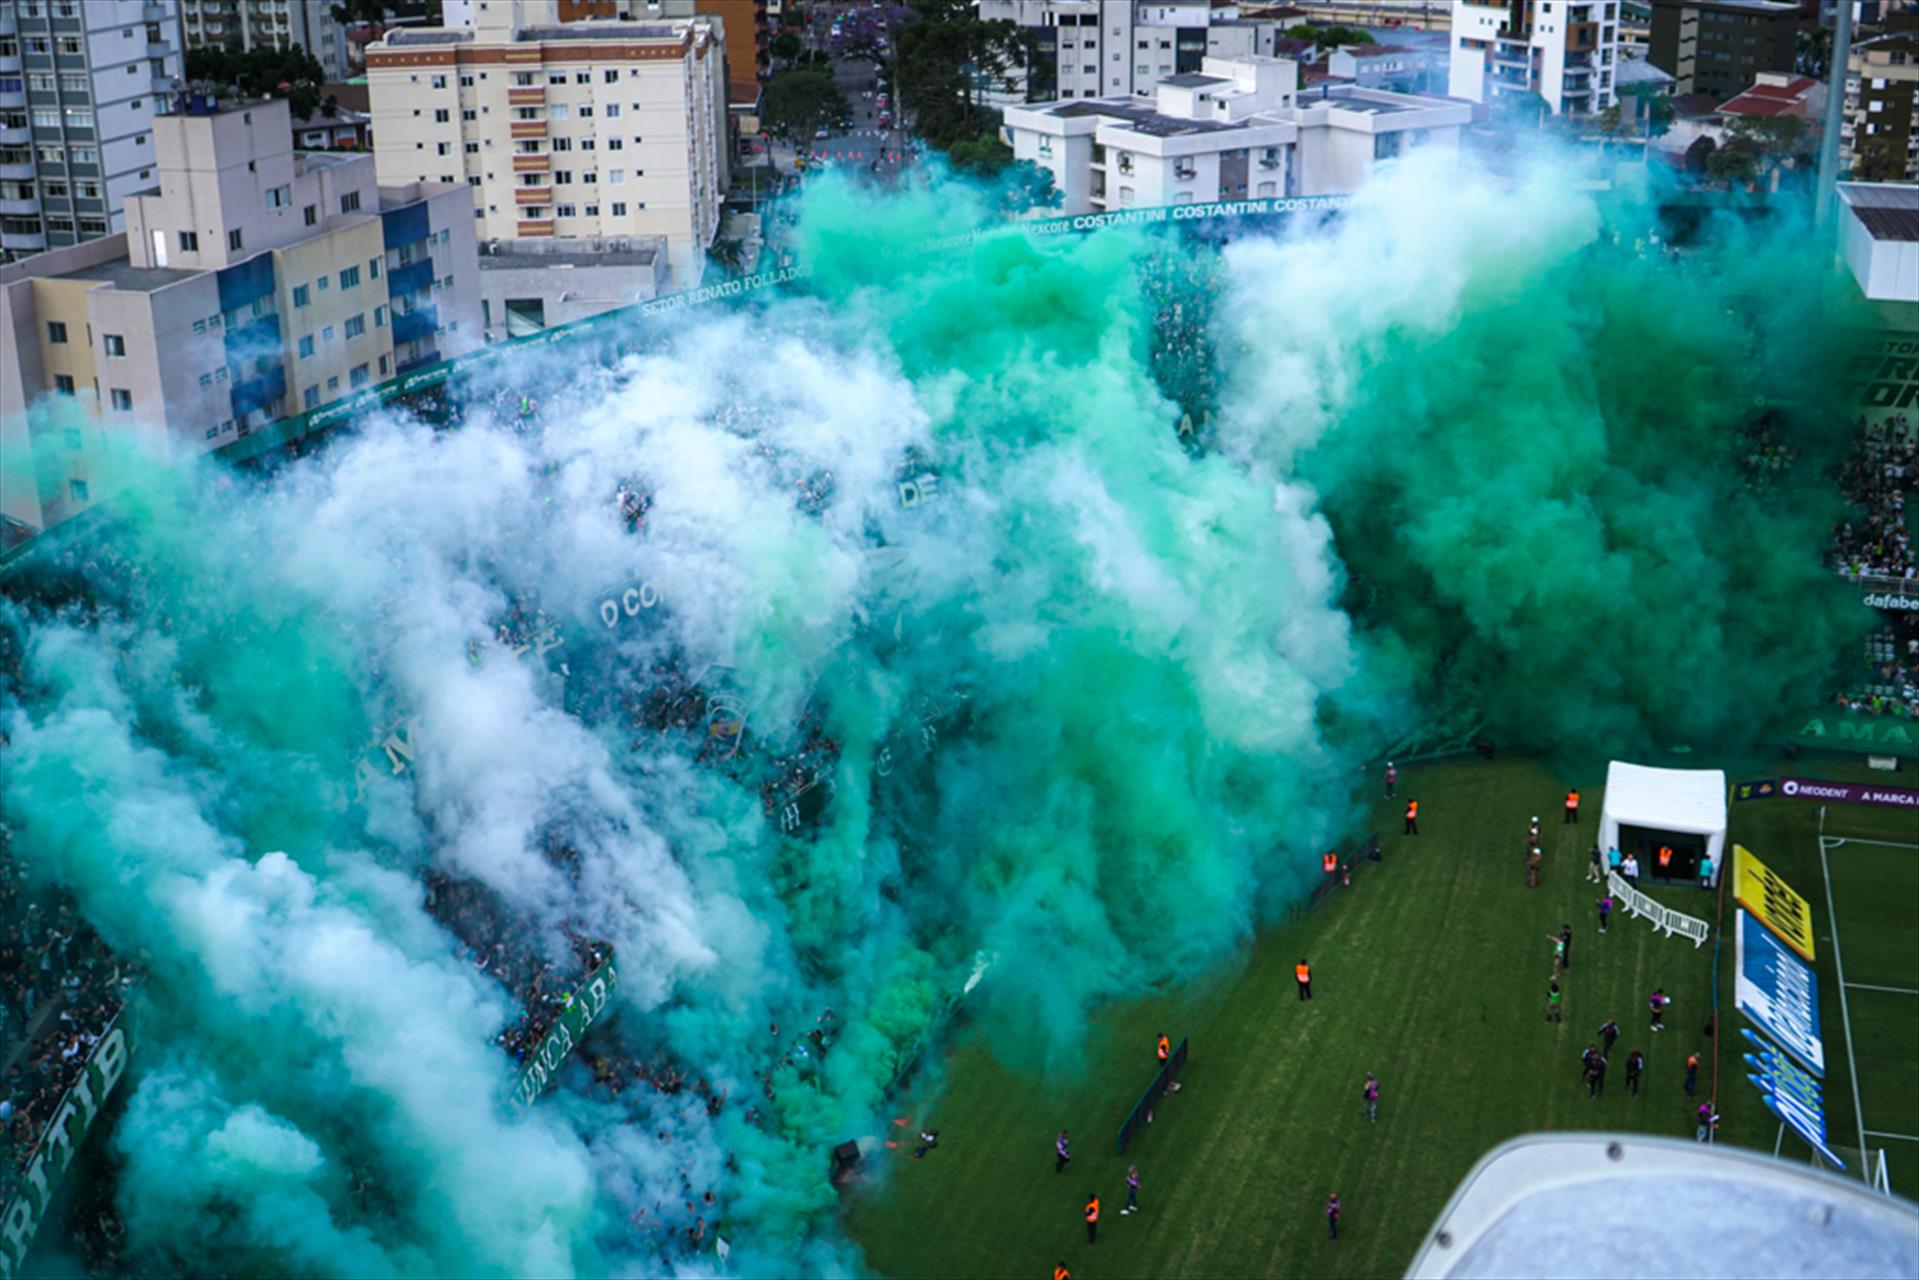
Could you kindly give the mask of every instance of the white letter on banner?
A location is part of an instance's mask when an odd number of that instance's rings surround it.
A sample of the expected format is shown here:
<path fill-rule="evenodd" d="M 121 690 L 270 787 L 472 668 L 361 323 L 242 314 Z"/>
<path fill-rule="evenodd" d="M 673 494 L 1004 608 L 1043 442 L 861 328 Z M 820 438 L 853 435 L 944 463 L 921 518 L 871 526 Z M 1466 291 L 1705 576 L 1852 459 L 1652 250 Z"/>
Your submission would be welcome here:
<path fill-rule="evenodd" d="M 93 1056 L 93 1064 L 101 1073 L 101 1082 L 99 1098 L 102 1104 L 112 1092 L 124 1071 L 126 1059 L 126 1036 L 123 1028 L 116 1025 L 100 1043 Z"/>
<path fill-rule="evenodd" d="M 598 607 L 599 615 L 605 626 L 610 629 L 617 626 L 619 618 L 619 605 L 613 600 L 601 601 Z"/>
<path fill-rule="evenodd" d="M 415 756 L 412 741 L 413 717 L 407 717 L 400 721 L 381 745 L 390 760 L 392 775 L 397 776 L 405 771 L 403 759 L 410 762 Z"/>
<path fill-rule="evenodd" d="M 24 1194 L 7 1206 L 4 1220 L 0 1222 L 0 1239 L 4 1239 L 4 1248 L 0 1250 L 0 1272 L 10 1279 L 16 1265 L 23 1261 L 37 1224 L 37 1213 Z"/>

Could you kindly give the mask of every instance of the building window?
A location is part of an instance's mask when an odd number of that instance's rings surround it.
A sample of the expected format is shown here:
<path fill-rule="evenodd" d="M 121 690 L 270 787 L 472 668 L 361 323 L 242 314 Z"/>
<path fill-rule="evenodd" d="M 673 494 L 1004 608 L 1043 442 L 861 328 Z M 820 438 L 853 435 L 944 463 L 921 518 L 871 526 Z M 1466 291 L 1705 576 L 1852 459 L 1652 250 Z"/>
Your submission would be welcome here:
<path fill-rule="evenodd" d="M 434 123 L 450 123 L 450 113 L 449 109 L 442 108 L 434 110 Z"/>
<path fill-rule="evenodd" d="M 381 328 L 385 326 L 386 311 L 386 307 L 384 305 L 375 307 L 374 314 L 374 324 L 376 328 Z"/>
<path fill-rule="evenodd" d="M 361 196 L 358 190 L 342 194 L 340 201 L 340 207 L 343 214 L 357 211 L 361 206 Z"/>
<path fill-rule="evenodd" d="M 327 325 L 322 327 L 321 336 L 321 340 L 330 343 L 335 339 L 335 327 L 331 325 Z"/>
<path fill-rule="evenodd" d="M 473 75 L 469 73 L 459 74 L 458 81 L 459 86 L 463 88 L 470 88 L 475 86 L 475 79 Z"/>
<path fill-rule="evenodd" d="M 63 374 L 55 374 L 53 379 L 55 393 L 62 396 L 71 397 L 75 395 L 75 384 L 72 376 Z"/>
<path fill-rule="evenodd" d="M 575 206 L 570 204 L 560 204 L 555 207 L 555 216 L 569 218 L 576 216 L 577 212 Z"/>
<path fill-rule="evenodd" d="M 293 305 L 295 309 L 304 309 L 310 304 L 310 285 L 303 284 L 294 286 L 292 293 Z"/>
<path fill-rule="evenodd" d="M 608 185 L 623 185 L 625 181 L 625 171 L 622 169 L 613 169 L 608 171 L 607 180 Z"/>
<path fill-rule="evenodd" d="M 339 387 L 339 377 L 337 375 L 328 377 L 327 384 L 328 391 L 336 391 Z"/>
<path fill-rule="evenodd" d="M 553 183 L 557 185 L 570 185 L 573 181 L 572 171 L 560 170 L 553 171 L 552 178 Z"/>
<path fill-rule="evenodd" d="M 132 410 L 132 398 L 129 390 L 118 388 L 111 388 L 110 393 L 112 407 L 115 411 L 128 412 Z"/>
<path fill-rule="evenodd" d="M 382 264 L 380 258 L 376 257 L 368 260 L 368 274 L 370 279 L 380 279 Z"/>
<path fill-rule="evenodd" d="M 594 114 L 594 109 L 592 105 L 581 105 L 578 114 L 581 119 L 591 118 Z"/>
<path fill-rule="evenodd" d="M 552 121 L 563 121 L 569 118 L 570 110 L 567 104 L 548 104 L 548 118 Z"/>
<path fill-rule="evenodd" d="M 363 363 L 352 368 L 350 372 L 350 386 L 355 389 L 364 386 L 370 381 L 370 366 Z"/>
<path fill-rule="evenodd" d="M 378 364 L 379 373 L 384 379 L 390 372 L 390 356 L 383 354 L 379 357 Z"/>
<path fill-rule="evenodd" d="M 318 385 L 305 387 L 302 393 L 303 409 L 310 410 L 316 408 L 320 400 L 320 389 Z"/>
<path fill-rule="evenodd" d="M 243 246 L 243 231 L 239 228 L 234 228 L 228 232 L 227 241 L 230 251 L 240 251 Z"/>
<path fill-rule="evenodd" d="M 49 344 L 59 345 L 68 343 L 68 333 L 66 324 L 62 322 L 47 322 Z"/>
<path fill-rule="evenodd" d="M 197 233 L 188 231 L 180 231 L 178 235 L 179 247 L 182 252 L 198 252 Z"/>
<path fill-rule="evenodd" d="M 305 226 L 313 226 L 317 224 L 317 205 L 310 204 L 305 206 L 303 212 Z"/>
<path fill-rule="evenodd" d="M 341 270 L 339 277 L 341 290 L 345 291 L 357 288 L 360 282 L 360 270 L 358 266 L 353 266 Z"/>
<path fill-rule="evenodd" d="M 623 202 L 615 202 L 610 205 L 611 216 L 620 217 L 627 215 L 627 205 Z"/>
<path fill-rule="evenodd" d="M 281 185 L 269 189 L 266 194 L 267 198 L 267 207 L 271 209 L 279 209 L 289 207 L 291 202 L 291 190 L 290 185 Z"/>
<path fill-rule="evenodd" d="M 346 338 L 350 340 L 363 335 L 366 330 L 365 317 L 363 313 L 347 318 L 344 328 Z"/>
<path fill-rule="evenodd" d="M 586 184 L 597 184 L 598 178 L 597 171 L 585 171 L 581 177 L 581 181 Z"/>
<path fill-rule="evenodd" d="M 614 69 L 608 69 L 603 72 L 603 79 L 604 83 L 611 84 L 617 83 L 619 76 L 618 70 Z"/>
<path fill-rule="evenodd" d="M 604 106 L 603 110 L 605 117 L 611 119 L 620 117 L 621 111 L 621 105 L 617 103 L 611 103 Z"/>
<path fill-rule="evenodd" d="M 624 144 L 621 138 L 615 137 L 608 140 L 608 150 L 613 151 L 622 151 Z"/>
<path fill-rule="evenodd" d="M 549 85 L 562 86 L 566 84 L 565 72 L 552 72 L 548 73 L 547 80 Z"/>
<path fill-rule="evenodd" d="M 202 387 L 210 387 L 213 382 L 213 374 L 209 372 L 199 375 L 198 383 Z"/>
<path fill-rule="evenodd" d="M 303 335 L 298 340 L 297 348 L 299 358 L 305 359 L 313 356 L 315 352 L 315 344 L 312 335 Z"/>
<path fill-rule="evenodd" d="M 69 483 L 69 490 L 71 499 L 74 503 L 81 504 L 88 502 L 89 498 L 88 484 L 85 480 L 77 479 L 71 479 Z"/>
<path fill-rule="evenodd" d="M 323 275 L 316 279 L 316 283 L 319 291 L 324 292 L 330 290 L 331 280 L 331 276 Z"/>
<path fill-rule="evenodd" d="M 104 352 L 109 356 L 124 357 L 126 353 L 123 335 L 113 334 L 102 334 Z"/>
<path fill-rule="evenodd" d="M 441 74 L 436 74 L 431 76 L 430 81 L 431 87 L 435 89 L 443 89 L 447 87 L 447 80 L 445 75 Z"/>

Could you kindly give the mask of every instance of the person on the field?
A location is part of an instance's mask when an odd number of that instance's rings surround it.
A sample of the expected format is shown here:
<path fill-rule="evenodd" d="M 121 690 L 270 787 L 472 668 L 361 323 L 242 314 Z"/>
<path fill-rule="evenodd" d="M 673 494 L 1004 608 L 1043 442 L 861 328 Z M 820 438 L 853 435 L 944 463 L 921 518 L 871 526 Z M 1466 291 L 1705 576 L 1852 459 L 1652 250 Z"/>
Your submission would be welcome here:
<path fill-rule="evenodd" d="M 1589 1043 L 1586 1049 L 1582 1051 L 1579 1078 L 1585 1079 L 1589 1073 L 1593 1060 L 1599 1055 L 1595 1044 Z"/>
<path fill-rule="evenodd" d="M 1563 1022 L 1563 1014 L 1561 1004 L 1562 994 L 1556 980 L 1550 983 L 1546 1001 L 1545 1021 Z"/>
<path fill-rule="evenodd" d="M 1562 964 L 1562 968 L 1569 970 L 1571 953 L 1573 942 L 1573 931 L 1570 924 L 1562 924 L 1562 929 L 1559 935 L 1564 945 L 1564 954 Z"/>
<path fill-rule="evenodd" d="M 1071 1160 L 1068 1134 L 1068 1130 L 1062 1129 L 1056 1140 L 1056 1163 L 1055 1170 L 1056 1174 L 1061 1172 Z"/>
<path fill-rule="evenodd" d="M 1380 1087 L 1376 1075 L 1368 1070 L 1362 1092 L 1362 1108 L 1364 1117 L 1371 1121 L 1376 1121 L 1380 1094 Z"/>
<path fill-rule="evenodd" d="M 1644 1063 L 1643 1054 L 1636 1048 L 1630 1051 L 1626 1061 L 1626 1081 L 1629 1095 L 1636 1097 L 1639 1093 L 1639 1085 Z"/>
<path fill-rule="evenodd" d="M 1095 1193 L 1089 1192 L 1084 1210 L 1084 1219 L 1087 1229 L 1088 1245 L 1096 1243 L 1097 1228 L 1100 1214 L 1100 1202 L 1098 1197 Z"/>
<path fill-rule="evenodd" d="M 1700 1066 L 1700 1059 L 1697 1051 L 1688 1055 L 1686 1062 L 1686 1070 L 1684 1088 L 1688 1097 L 1695 1096 Z"/>
<path fill-rule="evenodd" d="M 1122 1216 L 1138 1211 L 1137 1195 L 1140 1184 L 1140 1176 L 1136 1165 L 1129 1165 L 1125 1179 L 1126 1191 L 1126 1203 L 1122 1210 Z"/>
<path fill-rule="evenodd" d="M 1605 1056 L 1595 1053 L 1587 1060 L 1585 1074 L 1589 1091 L 1589 1099 L 1597 1099 L 1603 1090 L 1603 1084 L 1606 1065 Z"/>
<path fill-rule="evenodd" d="M 1620 850 L 1616 845 L 1609 848 L 1607 852 L 1607 862 L 1608 870 L 1614 872 L 1622 872 L 1623 858 Z"/>
<path fill-rule="evenodd" d="M 1663 1017 L 1665 1009 L 1671 1002 L 1671 998 L 1664 993 L 1663 988 L 1658 988 L 1649 998 L 1649 1006 L 1651 1022 L 1651 1031 L 1663 1031 Z"/>
<path fill-rule="evenodd" d="M 1619 1033 L 1619 1026 L 1612 1020 L 1608 1018 L 1602 1025 L 1598 1032 L 1603 1041 L 1603 1053 L 1610 1056 Z"/>
<path fill-rule="evenodd" d="M 1398 772 L 1393 762 L 1389 761 L 1386 766 L 1384 776 L 1386 797 L 1391 798 L 1395 797 Z"/>
<path fill-rule="evenodd" d="M 1535 844 L 1528 849 L 1526 864 L 1527 868 L 1527 881 L 1528 887 L 1538 888 L 1540 880 L 1540 875 L 1543 858 L 1540 848 Z"/>
<path fill-rule="evenodd" d="M 1707 890 L 1712 886 L 1713 864 L 1710 854 L 1706 853 L 1701 855 L 1699 870 L 1700 887 Z"/>
<path fill-rule="evenodd" d="M 1404 820 L 1404 834 L 1410 836 L 1416 836 L 1418 832 L 1417 820 L 1418 800 L 1411 800 L 1406 804 Z"/>
<path fill-rule="evenodd" d="M 1564 825 L 1578 824 L 1579 794 L 1575 789 L 1568 792 L 1564 803 Z"/>
<path fill-rule="evenodd" d="M 1310 967 L 1307 961 L 1302 957 L 1295 966 L 1295 974 L 1298 987 L 1299 998 L 1302 1002 L 1311 1000 L 1311 982 Z"/>
<path fill-rule="evenodd" d="M 1613 903 L 1612 897 L 1609 891 L 1596 900 L 1596 906 L 1598 917 L 1598 931 L 1602 934 L 1608 933 L 1608 922 Z"/>
<path fill-rule="evenodd" d="M 1603 855 L 1599 846 L 1596 842 L 1591 848 L 1589 857 L 1588 882 L 1595 883 L 1602 883 L 1604 878 L 1603 869 Z"/>
<path fill-rule="evenodd" d="M 1565 944 L 1562 935 L 1549 933 L 1547 937 L 1553 944 L 1554 949 L 1553 968 L 1553 978 L 1557 979 L 1561 974 L 1565 966 Z"/>
<path fill-rule="evenodd" d="M 1636 854 L 1628 852 L 1624 857 L 1621 867 L 1621 873 L 1627 883 L 1636 887 L 1638 883 L 1640 869 Z"/>
<path fill-rule="evenodd" d="M 1328 1222 L 1329 1232 L 1329 1239 L 1338 1240 L 1338 1225 L 1341 1212 L 1340 1198 L 1335 1192 L 1330 1196 L 1324 1211 Z"/>

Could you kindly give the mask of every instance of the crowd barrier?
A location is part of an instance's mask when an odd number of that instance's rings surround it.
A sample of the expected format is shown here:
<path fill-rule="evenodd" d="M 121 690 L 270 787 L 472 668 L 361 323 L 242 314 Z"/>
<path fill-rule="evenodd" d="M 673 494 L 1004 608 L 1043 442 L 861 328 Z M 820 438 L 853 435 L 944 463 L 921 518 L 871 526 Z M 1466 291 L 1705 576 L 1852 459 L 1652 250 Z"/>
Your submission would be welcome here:
<path fill-rule="evenodd" d="M 1350 886 L 1352 874 L 1362 866 L 1382 861 L 1383 853 L 1379 839 L 1376 835 L 1356 846 L 1350 852 L 1340 855 L 1337 872 L 1330 874 L 1323 873 L 1306 900 L 1293 911 L 1291 918 L 1297 919 L 1318 906 L 1338 888 Z"/>
<path fill-rule="evenodd" d="M 1609 872 L 1607 883 L 1609 890 L 1627 913 L 1649 919 L 1668 936 L 1678 935 L 1693 940 L 1696 949 L 1712 935 L 1709 922 L 1665 906 L 1632 886 L 1617 871 Z"/>

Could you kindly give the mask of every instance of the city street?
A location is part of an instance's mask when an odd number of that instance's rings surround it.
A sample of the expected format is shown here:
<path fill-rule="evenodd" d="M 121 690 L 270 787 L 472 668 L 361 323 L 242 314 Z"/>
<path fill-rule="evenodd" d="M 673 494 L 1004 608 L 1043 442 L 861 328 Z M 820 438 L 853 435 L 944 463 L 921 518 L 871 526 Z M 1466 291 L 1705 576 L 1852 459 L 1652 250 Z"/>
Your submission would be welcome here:
<path fill-rule="evenodd" d="M 847 41 L 833 39 L 833 23 L 840 21 L 844 35 L 861 29 L 891 46 L 900 12 L 891 6 L 816 3 L 809 7 L 809 21 L 801 39 L 808 50 L 827 53 L 837 81 L 852 111 L 845 128 L 829 128 L 827 137 L 800 140 L 804 153 L 839 167 L 855 168 L 889 179 L 903 166 L 907 135 L 893 115 L 883 124 L 886 107 L 877 69 L 868 57 L 843 57 Z"/>

